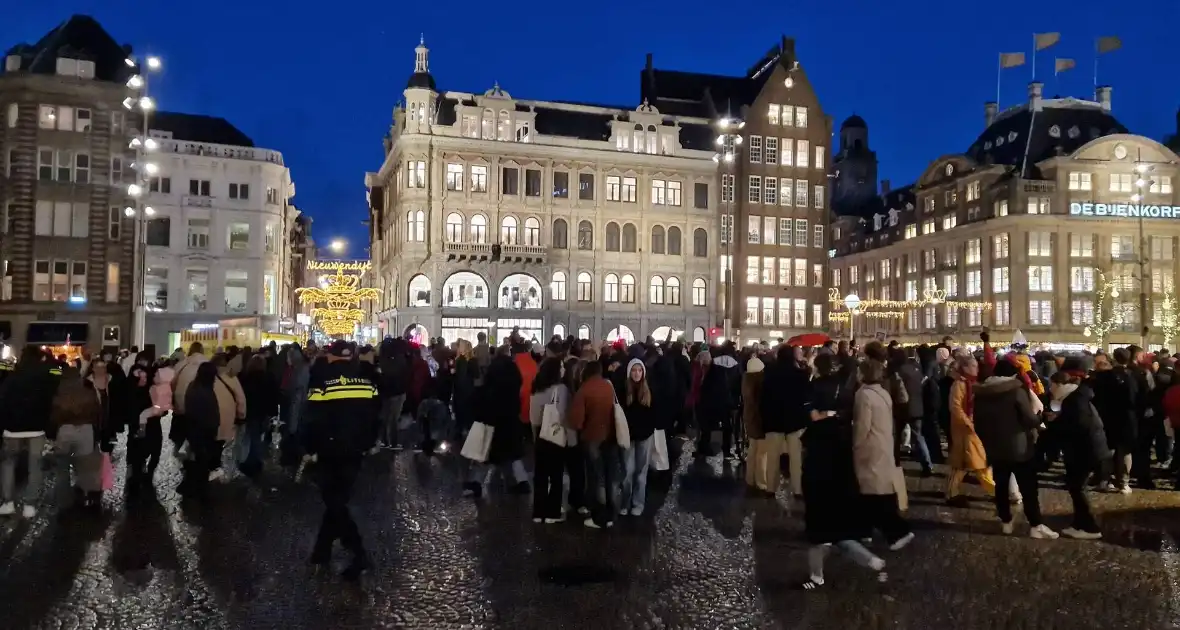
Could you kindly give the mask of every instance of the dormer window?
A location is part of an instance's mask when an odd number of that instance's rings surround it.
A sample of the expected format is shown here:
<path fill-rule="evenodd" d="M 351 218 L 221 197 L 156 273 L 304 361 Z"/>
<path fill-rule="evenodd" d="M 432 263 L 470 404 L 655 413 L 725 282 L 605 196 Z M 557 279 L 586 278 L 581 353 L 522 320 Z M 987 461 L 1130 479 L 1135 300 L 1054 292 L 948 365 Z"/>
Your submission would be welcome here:
<path fill-rule="evenodd" d="M 512 125 L 508 110 L 503 109 L 499 111 L 498 130 L 498 139 L 502 141 L 512 141 Z"/>
<path fill-rule="evenodd" d="M 643 152 L 644 148 L 644 135 L 643 126 L 639 124 L 634 125 L 633 144 L 632 148 L 634 152 Z"/>
<path fill-rule="evenodd" d="M 656 154 L 658 151 L 657 128 L 653 125 L 648 125 L 647 130 L 647 152 L 650 154 Z"/>
<path fill-rule="evenodd" d="M 492 140 L 495 139 L 495 112 L 491 109 L 485 109 L 483 113 L 482 122 L 482 139 Z"/>
<path fill-rule="evenodd" d="M 530 125 L 528 121 L 517 121 L 516 126 L 516 141 L 526 143 L 531 141 Z"/>
<path fill-rule="evenodd" d="M 21 55 L 8 55 L 5 60 L 5 72 L 15 72 L 21 69 Z"/>
<path fill-rule="evenodd" d="M 58 57 L 56 63 L 56 74 L 62 76 L 68 76 L 89 79 L 93 79 L 95 72 L 95 65 L 93 61 L 80 60 L 63 57 Z"/>

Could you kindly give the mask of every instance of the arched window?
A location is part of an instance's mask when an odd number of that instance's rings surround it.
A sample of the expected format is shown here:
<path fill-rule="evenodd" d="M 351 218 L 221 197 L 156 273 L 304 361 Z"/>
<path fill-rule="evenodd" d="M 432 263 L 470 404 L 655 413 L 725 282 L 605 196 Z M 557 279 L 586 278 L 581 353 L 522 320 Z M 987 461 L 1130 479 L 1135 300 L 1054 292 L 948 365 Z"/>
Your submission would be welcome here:
<path fill-rule="evenodd" d="M 671 255 L 680 256 L 681 254 L 682 237 L 680 228 L 675 226 L 670 226 L 667 231 L 667 254 Z"/>
<path fill-rule="evenodd" d="M 609 222 L 606 227 L 606 251 L 612 251 L 616 252 L 620 251 L 620 229 L 617 223 Z"/>
<path fill-rule="evenodd" d="M 693 342 L 702 342 L 706 341 L 705 337 L 706 333 L 705 328 L 701 327 L 696 327 L 693 331 Z"/>
<path fill-rule="evenodd" d="M 471 243 L 486 244 L 487 240 L 487 219 L 481 214 L 477 214 L 472 217 L 470 223 Z"/>
<path fill-rule="evenodd" d="M 649 303 L 654 305 L 663 304 L 664 302 L 664 282 L 662 276 L 656 275 L 651 278 L 649 289 Z"/>
<path fill-rule="evenodd" d="M 447 242 L 458 243 L 463 241 L 463 216 L 457 213 L 451 213 L 447 215 L 446 224 L 446 236 Z"/>
<path fill-rule="evenodd" d="M 629 274 L 625 274 L 621 279 L 620 285 L 621 289 L 620 301 L 624 303 L 635 303 L 635 277 Z"/>
<path fill-rule="evenodd" d="M 657 131 L 656 127 L 650 124 L 647 128 L 647 153 L 652 154 L 656 154 L 658 150 Z"/>
<path fill-rule="evenodd" d="M 580 272 L 577 277 L 577 302 L 592 302 L 592 276 L 587 272 Z"/>
<path fill-rule="evenodd" d="M 517 240 L 518 232 L 517 228 L 518 226 L 516 218 L 511 216 L 507 216 L 502 219 L 501 234 L 501 244 L 506 245 L 517 245 Z"/>
<path fill-rule="evenodd" d="M 431 298 L 432 286 L 430 280 L 424 275 L 420 274 L 413 277 L 410 281 L 408 287 L 408 307 L 429 307 L 431 303 Z"/>
<path fill-rule="evenodd" d="M 551 283 L 551 299 L 555 301 L 566 301 L 567 280 L 566 274 L 560 270 L 553 273 Z"/>
<path fill-rule="evenodd" d="M 412 210 L 407 213 L 407 235 L 406 240 L 413 242 L 425 242 L 425 212 L 421 210 L 414 211 Z"/>
<path fill-rule="evenodd" d="M 706 281 L 700 277 L 693 280 L 692 287 L 692 305 L 698 307 L 706 306 Z"/>
<path fill-rule="evenodd" d="M 656 225 L 652 229 L 650 253 L 655 254 L 665 254 L 665 231 L 662 226 Z"/>
<path fill-rule="evenodd" d="M 578 250 L 593 250 L 593 229 L 592 224 L 588 221 L 581 221 L 578 226 Z"/>
<path fill-rule="evenodd" d="M 606 340 L 611 343 L 619 339 L 623 339 L 628 344 L 633 343 L 635 340 L 634 334 L 630 328 L 624 325 L 620 325 L 617 327 L 612 329 L 608 334 Z"/>
<path fill-rule="evenodd" d="M 578 338 L 582 340 L 589 340 L 591 334 L 590 327 L 584 324 L 579 326 L 578 331 Z"/>
<path fill-rule="evenodd" d="M 530 275 L 522 273 L 518 273 L 507 276 L 500 285 L 499 300 L 499 307 L 503 309 L 542 309 L 542 289 L 540 283 Z"/>
<path fill-rule="evenodd" d="M 531 217 L 525 220 L 524 227 L 524 244 L 531 246 L 540 246 L 540 225 L 538 219 Z"/>
<path fill-rule="evenodd" d="M 680 282 L 678 278 L 674 277 L 669 277 L 666 282 L 666 304 L 673 306 L 679 306 L 681 302 L 680 295 Z"/>
<path fill-rule="evenodd" d="M 481 276 L 469 271 L 460 271 L 449 276 L 443 285 L 442 306 L 448 308 L 487 308 L 489 304 L 488 299 L 488 285 Z"/>
<path fill-rule="evenodd" d="M 622 242 L 622 251 L 633 253 L 637 251 L 637 231 L 635 226 L 629 222 L 623 225 Z"/>
<path fill-rule="evenodd" d="M 490 140 L 495 139 L 495 112 L 491 109 L 485 109 L 483 113 L 482 124 L 482 138 Z"/>
<path fill-rule="evenodd" d="M 512 141 L 513 137 L 513 132 L 508 110 L 503 109 L 499 111 L 498 130 L 498 139 L 502 141 Z"/>
<path fill-rule="evenodd" d="M 604 282 L 604 301 L 610 303 L 619 302 L 619 280 L 616 274 L 611 273 L 606 275 Z"/>
<path fill-rule="evenodd" d="M 568 226 L 566 220 L 558 218 L 554 221 L 552 231 L 553 247 L 556 249 L 568 249 Z"/>
<path fill-rule="evenodd" d="M 694 230 L 693 241 L 693 255 L 696 257 L 708 257 L 708 239 L 706 230 L 702 228 L 698 228 Z"/>
<path fill-rule="evenodd" d="M 562 324 L 559 323 L 554 325 L 553 330 L 553 335 L 560 338 L 564 339 L 566 336 L 566 327 Z"/>
<path fill-rule="evenodd" d="M 636 152 L 644 152 L 644 135 L 643 126 L 640 124 L 636 124 L 634 128 L 633 139 L 633 150 Z"/>

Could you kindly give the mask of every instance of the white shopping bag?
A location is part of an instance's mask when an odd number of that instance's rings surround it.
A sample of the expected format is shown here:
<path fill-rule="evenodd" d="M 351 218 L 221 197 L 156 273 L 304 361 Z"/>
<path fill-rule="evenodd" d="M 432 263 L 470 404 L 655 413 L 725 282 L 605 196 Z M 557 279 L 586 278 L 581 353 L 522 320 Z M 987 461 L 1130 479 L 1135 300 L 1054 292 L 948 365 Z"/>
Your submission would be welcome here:
<path fill-rule="evenodd" d="M 567 446 L 566 430 L 563 425 L 561 419 L 561 412 L 558 408 L 557 401 L 557 393 L 555 391 L 551 401 L 544 406 L 542 414 L 542 421 L 539 432 L 539 437 L 556 445 L 562 447 Z"/>
<path fill-rule="evenodd" d="M 460 454 L 464 457 L 474 461 L 482 463 L 487 461 L 491 446 L 494 429 L 494 427 L 481 422 L 474 422 L 461 450 Z"/>
<path fill-rule="evenodd" d="M 901 467 L 894 467 L 892 477 L 894 489 L 897 495 L 899 511 L 904 512 L 908 510 L 908 493 L 906 485 L 906 481 L 904 471 Z"/>
<path fill-rule="evenodd" d="M 628 449 L 631 445 L 631 441 L 627 419 L 624 410 L 616 398 L 614 404 L 613 416 L 617 443 L 623 449 Z"/>
<path fill-rule="evenodd" d="M 665 431 L 661 429 L 657 429 L 654 433 L 652 442 L 651 463 L 652 468 L 657 471 L 666 471 L 670 469 L 670 462 Z"/>

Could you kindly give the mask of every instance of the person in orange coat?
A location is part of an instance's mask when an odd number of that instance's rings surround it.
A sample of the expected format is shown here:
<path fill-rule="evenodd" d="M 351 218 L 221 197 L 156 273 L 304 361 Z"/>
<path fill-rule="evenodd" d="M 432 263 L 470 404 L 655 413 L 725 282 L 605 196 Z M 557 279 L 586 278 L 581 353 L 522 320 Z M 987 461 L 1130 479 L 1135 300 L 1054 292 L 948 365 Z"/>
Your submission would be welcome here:
<path fill-rule="evenodd" d="M 949 398 L 952 437 L 949 459 L 950 471 L 946 493 L 947 502 L 952 505 L 963 505 L 967 499 L 960 491 L 960 484 L 968 472 L 974 474 L 988 495 L 994 495 L 995 485 L 983 445 L 975 430 L 974 417 L 974 388 L 979 372 L 979 366 L 975 359 L 968 354 L 963 354 L 956 357 L 952 373 L 954 379 Z"/>
<path fill-rule="evenodd" d="M 517 367 L 521 377 L 522 384 L 520 392 L 521 407 L 520 418 L 522 423 L 531 425 L 530 414 L 530 404 L 532 393 L 532 385 L 538 372 L 538 367 L 530 352 L 528 345 L 519 342 L 512 345 L 513 360 Z"/>

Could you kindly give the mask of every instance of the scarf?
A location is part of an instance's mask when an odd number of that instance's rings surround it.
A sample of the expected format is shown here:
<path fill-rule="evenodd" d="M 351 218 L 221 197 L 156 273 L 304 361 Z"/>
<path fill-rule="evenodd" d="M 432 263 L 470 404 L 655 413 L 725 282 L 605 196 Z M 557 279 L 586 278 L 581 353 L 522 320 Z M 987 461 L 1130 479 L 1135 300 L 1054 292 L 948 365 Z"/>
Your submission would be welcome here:
<path fill-rule="evenodd" d="M 962 402 L 962 409 L 966 416 L 973 419 L 973 404 L 974 400 L 973 387 L 976 381 L 976 377 L 971 377 L 964 375 L 959 376 L 964 385 L 965 390 Z"/>

